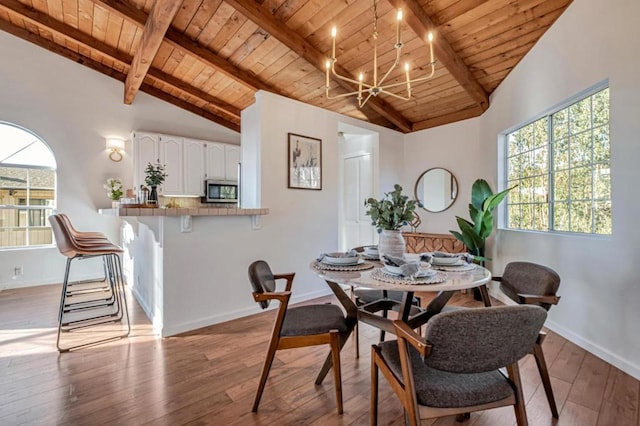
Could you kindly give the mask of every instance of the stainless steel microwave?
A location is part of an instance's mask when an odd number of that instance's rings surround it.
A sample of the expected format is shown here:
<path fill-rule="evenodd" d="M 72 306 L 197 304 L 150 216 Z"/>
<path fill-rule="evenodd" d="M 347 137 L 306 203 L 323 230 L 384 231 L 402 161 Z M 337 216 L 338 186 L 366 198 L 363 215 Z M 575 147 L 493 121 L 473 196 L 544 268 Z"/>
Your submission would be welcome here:
<path fill-rule="evenodd" d="M 219 180 L 207 179 L 205 182 L 205 201 L 209 203 L 238 203 L 238 181 L 233 181 Z"/>

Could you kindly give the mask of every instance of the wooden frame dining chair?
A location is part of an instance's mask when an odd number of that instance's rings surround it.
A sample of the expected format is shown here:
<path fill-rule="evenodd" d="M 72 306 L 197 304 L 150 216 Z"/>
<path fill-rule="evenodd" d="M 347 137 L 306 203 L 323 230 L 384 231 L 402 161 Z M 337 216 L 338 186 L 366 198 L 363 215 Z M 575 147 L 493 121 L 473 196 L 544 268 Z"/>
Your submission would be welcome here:
<path fill-rule="evenodd" d="M 421 337 L 402 321 L 393 321 L 398 340 L 384 342 L 372 346 L 371 397 L 371 425 L 377 425 L 378 370 L 383 374 L 400 400 L 410 425 L 417 426 L 422 418 L 432 418 L 460 414 L 513 405 L 518 426 L 527 426 L 527 420 L 518 365 L 518 361 L 531 351 L 547 315 L 545 310 L 536 306 L 503 306 L 478 309 L 468 309 L 437 314 L 426 325 L 425 339 Z M 507 371 L 507 377 L 499 370 L 504 367 Z"/>
<path fill-rule="evenodd" d="M 560 277 L 554 270 L 546 266 L 534 263 L 518 261 L 507 264 L 502 277 L 492 277 L 494 281 L 500 282 L 500 290 L 511 299 L 520 304 L 531 304 L 540 306 L 548 311 L 552 305 L 556 305 L 560 299 L 556 294 L 560 284 Z M 549 376 L 548 369 L 542 348 L 542 343 L 546 337 L 545 333 L 541 331 L 535 345 L 533 347 L 533 352 L 553 418 L 558 418 L 559 416 Z"/>
<path fill-rule="evenodd" d="M 252 263 L 248 269 L 249 278 L 253 289 L 253 299 L 265 310 L 273 299 L 280 302 L 258 388 L 252 409 L 255 413 L 258 408 L 275 354 L 277 350 L 319 345 L 330 345 L 331 351 L 316 379 L 315 384 L 320 385 L 330 368 L 333 367 L 336 398 L 338 415 L 343 413 L 343 406 L 340 361 L 340 351 L 358 320 L 346 318 L 340 307 L 331 304 L 313 305 L 307 305 L 296 307 L 288 307 L 292 291 L 291 290 L 295 274 L 273 274 L 268 264 L 263 259 Z M 286 280 L 285 291 L 276 291 L 276 280 Z"/>

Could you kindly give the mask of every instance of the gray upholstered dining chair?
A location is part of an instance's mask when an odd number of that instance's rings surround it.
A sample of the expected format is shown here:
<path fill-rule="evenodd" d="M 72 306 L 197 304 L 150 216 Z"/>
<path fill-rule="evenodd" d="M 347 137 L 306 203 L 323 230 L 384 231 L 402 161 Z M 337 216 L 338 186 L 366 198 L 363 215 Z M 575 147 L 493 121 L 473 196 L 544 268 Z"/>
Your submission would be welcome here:
<path fill-rule="evenodd" d="M 467 309 L 437 314 L 427 322 L 424 339 L 403 322 L 393 321 L 398 339 L 373 345 L 372 350 L 371 425 L 377 425 L 378 370 L 383 374 L 400 400 L 411 426 L 418 425 L 421 418 L 432 418 L 513 405 L 518 426 L 528 425 L 521 385 L 518 361 L 531 351 L 546 318 L 546 310 L 537 306 L 504 306 L 478 309 Z M 499 370 L 504 367 L 508 370 L 506 376 Z"/>
<path fill-rule="evenodd" d="M 560 283 L 560 277 L 554 270 L 546 266 L 528 262 L 516 261 L 507 264 L 502 277 L 493 277 L 494 281 L 500 282 L 500 290 L 511 299 L 520 304 L 531 304 L 540 306 L 548 311 L 552 305 L 558 304 L 560 298 L 557 294 Z M 541 332 L 537 341 L 533 348 L 533 352 L 553 417 L 558 418 L 558 412 L 543 351 L 541 346 L 546 334 Z"/>
<path fill-rule="evenodd" d="M 253 289 L 253 299 L 265 310 L 273 299 L 280 302 L 258 388 L 252 410 L 256 413 L 277 350 L 327 344 L 332 349 L 315 381 L 317 385 L 321 384 L 329 369 L 333 368 L 338 415 L 343 413 L 343 407 L 340 362 L 340 352 L 354 327 L 358 319 L 345 317 L 340 307 L 331 304 L 307 305 L 296 307 L 288 307 L 294 277 L 295 273 L 281 274 L 273 274 L 268 264 L 263 259 L 252 263 L 248 269 L 249 278 Z M 286 280 L 284 291 L 277 291 L 275 282 L 280 279 Z"/>

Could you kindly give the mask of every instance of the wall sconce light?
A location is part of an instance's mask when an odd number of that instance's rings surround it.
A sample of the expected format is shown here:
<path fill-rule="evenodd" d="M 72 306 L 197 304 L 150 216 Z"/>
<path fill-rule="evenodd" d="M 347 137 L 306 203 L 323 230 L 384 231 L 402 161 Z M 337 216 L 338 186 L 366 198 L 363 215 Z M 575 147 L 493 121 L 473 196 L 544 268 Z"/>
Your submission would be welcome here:
<path fill-rule="evenodd" d="M 123 159 L 123 155 L 125 146 L 125 141 L 121 139 L 110 137 L 106 139 L 106 149 L 110 151 L 109 156 L 110 159 L 115 162 L 119 162 Z"/>

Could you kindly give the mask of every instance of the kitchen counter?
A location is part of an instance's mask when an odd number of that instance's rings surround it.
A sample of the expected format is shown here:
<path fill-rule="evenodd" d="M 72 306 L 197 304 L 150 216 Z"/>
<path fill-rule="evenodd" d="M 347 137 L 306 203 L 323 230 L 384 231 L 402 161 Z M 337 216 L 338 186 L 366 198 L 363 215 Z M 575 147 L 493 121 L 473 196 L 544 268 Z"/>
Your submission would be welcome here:
<path fill-rule="evenodd" d="M 270 209 L 264 208 L 251 208 L 253 209 L 199 206 L 191 208 L 132 208 L 122 207 L 114 209 L 99 209 L 99 214 L 111 216 L 127 216 L 132 217 L 145 216 L 158 216 L 162 217 L 171 216 L 254 216 L 267 215 Z"/>

